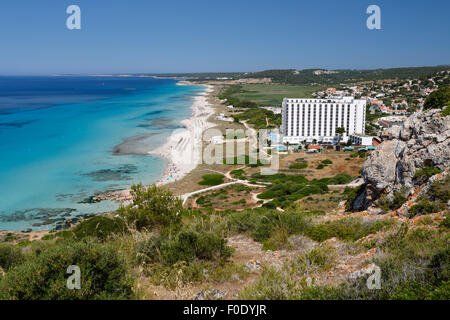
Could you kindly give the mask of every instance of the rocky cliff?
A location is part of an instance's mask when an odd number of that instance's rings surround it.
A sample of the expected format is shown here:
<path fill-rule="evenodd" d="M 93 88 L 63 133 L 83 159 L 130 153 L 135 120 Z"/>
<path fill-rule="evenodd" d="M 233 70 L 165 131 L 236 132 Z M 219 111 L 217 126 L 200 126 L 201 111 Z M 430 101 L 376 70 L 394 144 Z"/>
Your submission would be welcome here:
<path fill-rule="evenodd" d="M 438 168 L 443 171 L 448 170 L 450 165 L 450 116 L 442 117 L 441 110 L 435 109 L 424 113 L 416 113 L 408 118 L 402 126 L 392 127 L 391 132 L 391 137 L 385 141 L 374 151 L 368 157 L 363 167 L 363 176 L 367 187 L 354 204 L 355 209 L 375 208 L 378 200 L 384 194 L 389 200 L 394 197 L 394 192 L 402 190 L 411 195 L 421 182 L 414 178 L 415 172 L 428 166 Z"/>

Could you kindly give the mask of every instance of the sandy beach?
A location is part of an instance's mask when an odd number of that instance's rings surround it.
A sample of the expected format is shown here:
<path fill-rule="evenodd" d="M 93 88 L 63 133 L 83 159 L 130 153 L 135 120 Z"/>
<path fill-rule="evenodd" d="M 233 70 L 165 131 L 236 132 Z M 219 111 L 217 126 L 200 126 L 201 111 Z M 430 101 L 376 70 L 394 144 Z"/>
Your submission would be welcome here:
<path fill-rule="evenodd" d="M 207 101 L 207 97 L 213 90 L 212 86 L 208 85 L 206 90 L 194 98 L 194 100 L 191 106 L 193 116 L 180 122 L 186 128 L 175 130 L 168 138 L 165 144 L 155 149 L 148 152 L 148 154 L 156 155 L 167 160 L 167 165 L 161 177 L 155 183 L 159 186 L 169 183 L 178 181 L 191 171 L 196 168 L 201 159 L 202 151 L 202 137 L 204 130 L 212 127 L 215 125 L 207 120 L 214 114 L 214 109 Z M 94 197 L 95 200 L 114 200 L 122 203 L 126 205 L 132 200 L 129 189 L 117 191 L 110 191 Z M 187 85 L 183 83 L 178 85 Z"/>
<path fill-rule="evenodd" d="M 192 112 L 192 117 L 181 121 L 186 129 L 178 129 L 174 131 L 165 144 L 148 153 L 153 154 L 167 159 L 168 163 L 167 167 L 161 179 L 158 180 L 156 184 L 161 185 L 179 180 L 196 167 L 199 163 L 201 159 L 202 134 L 205 130 L 214 126 L 214 124 L 208 122 L 208 118 L 215 112 L 207 101 L 207 96 L 212 90 L 212 86 L 207 86 L 206 91 L 194 98 L 194 102 L 191 106 Z"/>

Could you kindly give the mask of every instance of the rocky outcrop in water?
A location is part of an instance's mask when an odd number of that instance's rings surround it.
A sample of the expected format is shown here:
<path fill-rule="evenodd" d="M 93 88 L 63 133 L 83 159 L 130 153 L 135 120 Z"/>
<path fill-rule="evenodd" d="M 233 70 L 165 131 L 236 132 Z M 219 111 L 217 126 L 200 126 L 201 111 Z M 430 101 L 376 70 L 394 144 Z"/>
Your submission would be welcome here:
<path fill-rule="evenodd" d="M 376 205 L 378 199 L 383 195 L 392 200 L 395 191 L 405 190 L 410 194 L 421 182 L 414 179 L 416 171 L 428 166 L 438 168 L 443 171 L 448 169 L 450 165 L 450 116 L 442 117 L 439 108 L 423 113 L 416 113 L 409 117 L 403 125 L 391 128 L 391 137 L 385 141 L 374 151 L 370 154 L 363 167 L 363 175 L 366 185 L 366 189 L 354 203 L 354 208 L 359 210 Z"/>

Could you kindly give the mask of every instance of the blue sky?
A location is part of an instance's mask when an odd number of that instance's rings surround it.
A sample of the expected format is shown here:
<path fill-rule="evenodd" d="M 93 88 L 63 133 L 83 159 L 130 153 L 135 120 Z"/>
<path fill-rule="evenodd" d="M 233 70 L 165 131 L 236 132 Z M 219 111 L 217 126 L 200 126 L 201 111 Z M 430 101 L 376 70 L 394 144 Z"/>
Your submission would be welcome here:
<path fill-rule="evenodd" d="M 207 0 L 167 0 L 163 1 L 143 0 L 2 0 L 0 4 L 0 74 L 103 73 L 189 72 L 224 71 L 254 71 L 277 68 L 327 68 L 331 69 L 346 68 L 362 69 L 369 68 L 450 64 L 450 18 L 450 0 L 391 0 L 385 1 L 367 0 L 271 0 Z M 82 30 L 68 30 L 66 26 L 66 8 L 73 4 L 80 5 L 82 16 Z M 371 3 L 381 7 L 381 30 L 368 30 L 366 26 L 366 9 Z"/>

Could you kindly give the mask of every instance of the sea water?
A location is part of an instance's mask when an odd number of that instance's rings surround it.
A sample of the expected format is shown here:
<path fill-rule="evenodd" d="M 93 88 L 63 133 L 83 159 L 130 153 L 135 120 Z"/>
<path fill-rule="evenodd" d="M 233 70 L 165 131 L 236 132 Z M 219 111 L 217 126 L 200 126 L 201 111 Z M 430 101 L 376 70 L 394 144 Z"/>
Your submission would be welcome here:
<path fill-rule="evenodd" d="M 160 177 L 166 165 L 166 161 L 147 152 L 163 144 L 172 131 L 181 127 L 180 120 L 190 117 L 193 98 L 205 88 L 198 86 L 177 86 L 175 80 L 144 77 L 129 77 L 99 76 L 93 77 L 53 76 L 49 77 L 0 77 L 0 230 L 22 230 L 30 228 L 34 231 L 50 229 L 66 218 L 88 213 L 101 213 L 116 209 L 119 205 L 111 200 L 92 204 L 89 200 L 91 196 L 110 190 L 124 189 L 135 183 L 151 184 Z"/>

